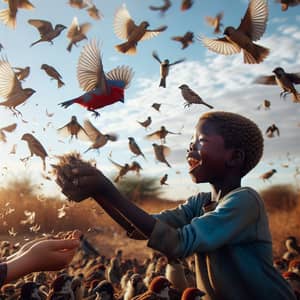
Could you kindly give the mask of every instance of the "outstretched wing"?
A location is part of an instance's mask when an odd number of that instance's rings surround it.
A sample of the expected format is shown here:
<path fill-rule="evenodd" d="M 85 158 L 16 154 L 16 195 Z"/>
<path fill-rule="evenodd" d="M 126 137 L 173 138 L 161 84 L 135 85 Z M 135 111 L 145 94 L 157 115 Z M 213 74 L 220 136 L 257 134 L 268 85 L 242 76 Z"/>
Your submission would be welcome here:
<path fill-rule="evenodd" d="M 131 81 L 133 77 L 134 73 L 132 69 L 130 67 L 126 66 L 119 66 L 115 68 L 107 73 L 106 72 L 106 77 L 109 81 L 110 80 L 114 81 L 114 84 L 125 89 L 128 88 Z"/>
<path fill-rule="evenodd" d="M 18 124 L 14 123 L 5 127 L 1 128 L 1 130 L 8 132 L 12 132 L 16 129 L 17 125 Z"/>
<path fill-rule="evenodd" d="M 84 128 L 86 132 L 90 138 L 93 143 L 101 134 L 102 136 L 102 133 L 95 127 L 94 126 L 89 120 L 85 120 L 84 123 Z"/>
<path fill-rule="evenodd" d="M 48 21 L 37 19 L 29 19 L 28 22 L 30 24 L 37 28 L 39 32 L 41 37 L 42 37 L 46 34 L 52 31 L 53 31 L 53 27 L 51 23 Z"/>
<path fill-rule="evenodd" d="M 158 35 L 162 32 L 166 30 L 168 26 L 162 26 L 156 29 L 150 30 L 146 30 L 146 31 L 142 38 L 141 37 L 141 41 L 147 40 L 152 38 Z"/>
<path fill-rule="evenodd" d="M 287 73 L 288 78 L 295 84 L 300 84 L 300 73 Z"/>
<path fill-rule="evenodd" d="M 275 79 L 275 75 L 271 75 L 269 76 L 260 76 L 254 80 L 254 83 L 269 85 L 275 85 L 277 84 Z"/>
<path fill-rule="evenodd" d="M 237 45 L 228 41 L 225 37 L 216 39 L 212 39 L 204 37 L 198 36 L 197 39 L 201 41 L 204 45 L 206 47 L 210 50 L 217 53 L 225 55 L 230 55 L 238 53 L 241 51 L 241 48 Z"/>

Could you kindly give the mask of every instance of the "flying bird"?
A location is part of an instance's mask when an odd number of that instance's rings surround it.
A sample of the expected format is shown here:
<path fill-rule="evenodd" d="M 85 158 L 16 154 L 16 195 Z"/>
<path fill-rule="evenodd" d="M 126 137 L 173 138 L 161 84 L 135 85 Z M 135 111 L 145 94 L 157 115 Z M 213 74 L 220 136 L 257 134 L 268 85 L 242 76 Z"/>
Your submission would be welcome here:
<path fill-rule="evenodd" d="M 300 84 L 300 73 L 286 73 L 282 67 L 277 67 L 272 71 L 275 75 L 265 76 L 261 76 L 257 78 L 254 82 L 256 83 L 270 85 L 275 85 L 277 84 L 282 90 L 281 94 L 280 92 L 280 98 L 281 96 L 285 97 L 288 93 L 293 95 L 293 101 L 296 102 L 300 102 L 300 95 L 294 86 L 294 84 Z"/>
<path fill-rule="evenodd" d="M 165 139 L 168 134 L 175 134 L 179 135 L 182 133 L 178 132 L 179 133 L 172 132 L 166 129 L 165 126 L 160 126 L 162 127 L 158 130 L 154 132 L 147 135 L 146 134 L 146 139 L 151 140 L 161 139 L 161 143 L 165 143 L 166 141 L 166 139 Z"/>
<path fill-rule="evenodd" d="M 46 164 L 45 160 L 48 155 L 45 149 L 42 145 L 39 140 L 35 138 L 32 134 L 28 133 L 24 133 L 21 139 L 22 140 L 27 141 L 30 152 L 30 156 L 22 159 L 23 160 L 27 160 L 34 155 L 35 155 L 41 158 L 43 162 L 43 170 L 47 169 L 46 168 Z"/>
<path fill-rule="evenodd" d="M 187 48 L 190 44 L 194 43 L 194 33 L 190 31 L 188 31 L 182 36 L 175 36 L 171 37 L 172 40 L 180 42 L 182 44 L 182 48 L 180 49 L 184 49 Z"/>
<path fill-rule="evenodd" d="M 145 156 L 138 145 L 133 137 L 128 137 L 129 143 L 129 148 L 131 152 L 137 156 L 141 155 L 144 159 L 146 159 Z"/>
<path fill-rule="evenodd" d="M 160 11 L 161 15 L 164 15 L 166 11 L 170 8 L 172 4 L 170 0 L 163 0 L 164 4 L 160 6 L 152 6 L 154 5 L 149 6 L 149 9 L 155 11 Z"/>
<path fill-rule="evenodd" d="M 141 170 L 143 169 L 139 163 L 135 161 L 132 161 L 131 165 L 129 166 L 129 170 L 132 171 L 136 172 L 136 173 L 139 177 L 140 173 L 140 169 Z"/>
<path fill-rule="evenodd" d="M 67 27 L 61 24 L 57 24 L 54 29 L 50 21 L 35 19 L 30 19 L 29 18 L 28 23 L 33 26 L 36 27 L 39 32 L 40 36 L 40 39 L 32 43 L 30 46 L 31 47 L 41 42 L 49 42 L 53 45 L 53 39 L 59 36 L 62 31 L 67 28 Z"/>
<path fill-rule="evenodd" d="M 258 106 L 257 109 L 260 110 L 262 108 L 266 109 L 264 110 L 269 110 L 271 107 L 271 101 L 270 101 L 266 99 L 262 101 L 264 102 Z"/>
<path fill-rule="evenodd" d="M 100 50 L 95 40 L 93 40 L 84 47 L 80 55 L 77 67 L 77 76 L 80 86 L 86 93 L 73 99 L 60 103 L 62 107 L 66 108 L 75 103 L 87 108 L 88 111 L 92 111 L 97 118 L 100 114 L 95 110 L 119 101 L 124 103 L 124 91 L 129 85 L 133 76 L 133 70 L 127 66 L 119 66 L 115 68 L 107 73 L 104 72 L 103 67 Z"/>
<path fill-rule="evenodd" d="M 86 23 L 79 24 L 78 21 L 77 17 L 74 17 L 70 26 L 68 29 L 67 33 L 67 37 L 70 41 L 67 47 L 67 49 L 70 53 L 73 45 L 77 46 L 77 43 L 85 39 L 87 39 L 86 34 L 89 30 L 91 28 L 91 24 L 86 22 Z"/>
<path fill-rule="evenodd" d="M 69 0 L 68 4 L 72 7 L 74 8 L 81 9 L 85 8 L 89 5 L 88 4 L 86 0 Z"/>
<path fill-rule="evenodd" d="M 88 15 L 95 20 L 100 20 L 103 16 L 97 7 L 94 4 L 88 8 L 87 9 Z"/>
<path fill-rule="evenodd" d="M 252 42 L 259 40 L 265 32 L 268 18 L 268 4 L 266 0 L 250 0 L 247 10 L 238 28 L 235 28 L 231 26 L 225 28 L 224 33 L 224 37 L 216 39 L 213 39 L 205 37 L 199 37 L 199 40 L 210 50 L 217 53 L 225 55 L 230 55 L 238 53 L 243 49 L 244 59 L 244 63 L 249 64 L 259 64 L 268 56 L 270 51 L 266 48 Z"/>
<path fill-rule="evenodd" d="M 8 8 L 0 11 L 0 20 L 7 26 L 13 29 L 17 28 L 16 27 L 16 16 L 19 8 L 20 9 L 25 9 L 30 10 L 34 8 L 34 5 L 27 0 L 4 0 L 4 2 L 8 2 Z"/>
<path fill-rule="evenodd" d="M 277 171 L 276 169 L 272 169 L 272 170 L 266 172 L 261 175 L 260 176 L 261 179 L 263 179 L 263 181 L 267 180 L 273 176 Z"/>
<path fill-rule="evenodd" d="M 283 11 L 287 11 L 289 7 L 300 5 L 300 1 L 298 0 L 277 0 L 276 2 L 281 4 L 281 10 Z"/>
<path fill-rule="evenodd" d="M 5 144 L 7 141 L 5 132 L 12 132 L 16 129 L 17 125 L 18 124 L 15 123 L 11 124 L 7 126 L 0 128 L 0 141 L 4 142 Z"/>
<path fill-rule="evenodd" d="M 11 66 L 7 60 L 2 58 L 0 61 L 0 97 L 3 97 L 6 101 L 0 103 L 0 105 L 8 107 L 15 115 L 22 115 L 20 111 L 16 109 L 17 106 L 23 103 L 31 96 L 35 93 L 35 90 L 28 88 L 23 89 L 20 81 L 17 77 Z"/>
<path fill-rule="evenodd" d="M 15 73 L 19 81 L 23 81 L 29 76 L 30 72 L 30 67 L 28 66 L 24 68 L 14 67 L 13 68 L 15 71 Z"/>
<path fill-rule="evenodd" d="M 57 70 L 53 67 L 47 64 L 42 64 L 41 67 L 46 73 L 48 75 L 53 79 L 57 80 L 57 87 L 59 88 L 66 84 L 62 81 L 62 77 Z"/>
<path fill-rule="evenodd" d="M 174 63 L 170 63 L 168 59 L 166 59 L 162 61 L 161 60 L 158 55 L 156 51 L 153 51 L 152 54 L 153 58 L 159 62 L 160 66 L 160 74 L 161 78 L 159 86 L 162 87 L 166 88 L 166 77 L 168 76 L 170 67 L 177 64 L 182 62 L 186 60 L 185 59 L 181 59 L 173 62 Z"/>
<path fill-rule="evenodd" d="M 181 7 L 181 11 L 185 11 L 191 8 L 194 2 L 193 0 L 182 0 Z"/>
<path fill-rule="evenodd" d="M 123 43 L 115 46 L 116 50 L 122 53 L 133 55 L 136 54 L 137 49 L 136 49 L 138 42 L 150 39 L 158 35 L 167 29 L 167 26 L 162 26 L 156 29 L 146 29 L 151 25 L 147 21 L 143 21 L 138 25 L 133 21 L 124 3 L 117 11 L 114 18 L 114 31 L 117 37 L 121 39 L 127 41 Z"/>
<path fill-rule="evenodd" d="M 83 152 L 85 153 L 92 149 L 98 149 L 106 145 L 108 141 L 113 141 L 111 142 L 117 141 L 118 137 L 116 134 L 102 134 L 89 120 L 85 120 L 84 123 L 84 127 L 85 131 L 88 135 L 91 141 L 92 141 L 92 145 L 85 151 Z"/>
<path fill-rule="evenodd" d="M 274 124 L 270 125 L 267 129 L 265 133 L 269 138 L 271 138 L 275 136 L 275 132 L 277 135 L 278 136 L 280 136 L 280 132 L 278 127 Z"/>
<path fill-rule="evenodd" d="M 209 25 L 214 28 L 214 33 L 217 34 L 221 32 L 220 28 L 223 27 L 223 23 L 222 25 L 221 21 L 223 18 L 224 14 L 222 11 L 215 16 L 216 17 L 206 16 L 205 19 L 208 24 Z"/>
<path fill-rule="evenodd" d="M 114 182 L 116 182 L 116 183 L 126 175 L 130 169 L 130 167 L 128 163 L 126 163 L 123 165 L 119 164 L 112 160 L 113 159 L 108 158 L 109 161 L 116 167 L 117 167 L 118 171 L 118 175 L 115 177 Z"/>
<path fill-rule="evenodd" d="M 168 178 L 168 174 L 165 174 L 160 180 L 160 185 L 168 185 L 166 182 Z"/>
<path fill-rule="evenodd" d="M 72 116 L 70 121 L 66 124 L 58 129 L 57 130 L 60 135 L 65 136 L 70 136 L 70 140 L 74 139 L 72 138 L 75 137 L 76 139 L 85 140 L 83 141 L 90 140 L 90 139 L 86 131 L 80 124 L 78 121 L 76 116 Z"/>
<path fill-rule="evenodd" d="M 160 111 L 160 108 L 162 104 L 160 103 L 154 103 L 150 106 L 153 108 L 158 111 Z"/>
<path fill-rule="evenodd" d="M 153 148 L 155 157 L 157 161 L 164 163 L 169 167 L 171 167 L 171 166 L 166 159 L 166 155 L 167 157 L 170 153 L 170 148 L 164 145 L 159 145 L 155 143 L 152 144 Z"/>
<path fill-rule="evenodd" d="M 184 105 L 184 107 L 188 107 L 192 105 L 193 104 L 202 104 L 206 106 L 211 109 L 213 109 L 213 106 L 210 105 L 203 101 L 201 97 L 195 92 L 186 84 L 181 84 L 183 85 L 179 86 L 179 89 L 181 89 L 181 93 L 183 97 L 186 101 Z"/>
<path fill-rule="evenodd" d="M 146 120 L 144 121 L 136 121 L 147 130 L 147 129 L 150 125 L 152 123 L 152 119 L 151 116 L 148 116 Z"/>

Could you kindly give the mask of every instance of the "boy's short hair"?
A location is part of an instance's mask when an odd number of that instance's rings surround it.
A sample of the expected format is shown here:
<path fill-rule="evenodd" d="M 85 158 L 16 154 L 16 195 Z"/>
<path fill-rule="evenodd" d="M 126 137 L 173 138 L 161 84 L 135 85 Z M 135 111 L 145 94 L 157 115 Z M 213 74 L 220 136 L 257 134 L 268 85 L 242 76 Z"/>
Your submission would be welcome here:
<path fill-rule="evenodd" d="M 213 112 L 209 112 L 201 115 L 200 120 L 206 120 L 213 121 L 219 134 L 223 137 L 225 146 L 227 148 L 235 148 L 244 150 L 245 156 L 244 166 L 241 171 L 241 176 L 245 176 L 249 171 L 255 167 L 261 158 L 263 153 L 263 136 L 260 129 L 258 127 L 253 121 L 241 115 L 229 112 L 219 111 L 215 111 Z"/>

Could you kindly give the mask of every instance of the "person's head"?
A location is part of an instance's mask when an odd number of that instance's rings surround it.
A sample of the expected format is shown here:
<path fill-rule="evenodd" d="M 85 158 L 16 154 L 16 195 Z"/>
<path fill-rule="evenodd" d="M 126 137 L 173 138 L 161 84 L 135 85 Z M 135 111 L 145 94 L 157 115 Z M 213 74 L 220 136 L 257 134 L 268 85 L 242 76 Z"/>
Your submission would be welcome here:
<path fill-rule="evenodd" d="M 246 117 L 234 113 L 219 111 L 204 113 L 200 118 L 196 126 L 194 136 L 188 151 L 187 159 L 190 165 L 190 173 L 194 182 L 198 183 L 203 182 L 216 183 L 221 181 L 229 175 L 234 174 L 240 178 L 246 175 L 259 161 L 263 152 L 263 137 L 261 131 L 255 123 Z"/>

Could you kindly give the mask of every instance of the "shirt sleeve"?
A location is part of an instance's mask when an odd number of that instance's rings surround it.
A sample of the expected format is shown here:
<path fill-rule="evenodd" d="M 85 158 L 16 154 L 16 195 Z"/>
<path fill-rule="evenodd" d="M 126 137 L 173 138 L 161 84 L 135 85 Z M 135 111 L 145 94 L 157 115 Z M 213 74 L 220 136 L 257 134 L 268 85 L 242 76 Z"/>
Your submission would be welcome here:
<path fill-rule="evenodd" d="M 159 219 L 156 223 L 153 231 L 148 242 L 148 246 L 163 253 L 175 258 L 184 258 L 196 252 L 205 252 L 212 251 L 227 244 L 230 244 L 234 238 L 251 224 L 255 222 L 259 216 L 259 205 L 256 198 L 248 192 L 244 191 L 239 193 L 233 194 L 229 196 L 220 203 L 215 210 L 198 217 L 193 218 L 189 224 L 177 229 L 173 228 Z"/>
<path fill-rule="evenodd" d="M 5 263 L 0 263 L 0 288 L 3 285 L 6 279 L 7 275 L 7 264 Z"/>

